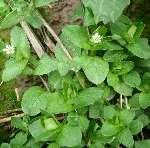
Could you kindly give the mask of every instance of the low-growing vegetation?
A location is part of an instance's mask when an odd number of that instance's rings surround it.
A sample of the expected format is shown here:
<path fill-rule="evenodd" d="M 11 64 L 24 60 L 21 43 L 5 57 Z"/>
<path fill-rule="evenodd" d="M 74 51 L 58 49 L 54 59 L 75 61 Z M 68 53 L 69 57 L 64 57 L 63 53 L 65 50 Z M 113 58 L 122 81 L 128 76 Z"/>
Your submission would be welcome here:
<path fill-rule="evenodd" d="M 16 98 L 10 104 L 12 108 L 16 108 L 17 113 L 5 118 L 0 116 L 0 125 L 10 121 L 11 123 L 11 133 L 9 137 L 1 142 L 1 148 L 18 148 L 22 147 L 29 148 L 39 148 L 43 147 L 54 148 L 61 148 L 65 147 L 80 148 L 86 147 L 93 148 L 114 148 L 118 147 L 137 148 L 150 148 L 150 142 L 148 134 L 150 121 L 149 117 L 150 103 L 150 47 L 148 38 L 145 38 L 149 35 L 144 36 L 143 32 L 146 25 L 139 19 L 135 19 L 129 18 L 130 6 L 135 1 L 125 0 L 81 0 L 80 4 L 74 11 L 72 18 L 80 20 L 78 24 L 65 25 L 59 35 L 55 33 L 51 26 L 46 21 L 42 8 L 51 7 L 57 0 L 0 0 L 0 34 L 3 34 L 0 40 L 0 62 L 1 80 L 0 87 L 3 97 L 3 105 L 0 105 L 0 112 L 4 105 L 8 108 L 6 98 Z M 21 91 L 17 88 L 13 92 L 11 88 L 15 85 L 16 80 L 21 82 L 24 77 L 29 84 L 23 87 Z"/>

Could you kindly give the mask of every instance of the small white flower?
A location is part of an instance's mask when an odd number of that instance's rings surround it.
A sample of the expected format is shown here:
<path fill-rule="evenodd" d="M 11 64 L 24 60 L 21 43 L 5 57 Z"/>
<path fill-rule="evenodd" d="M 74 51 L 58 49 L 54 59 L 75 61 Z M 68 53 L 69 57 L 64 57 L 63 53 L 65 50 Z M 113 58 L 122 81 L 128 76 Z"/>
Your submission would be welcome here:
<path fill-rule="evenodd" d="M 93 36 L 92 34 L 91 42 L 96 43 L 101 43 L 102 41 L 103 36 L 102 36 L 97 33 L 96 32 Z"/>
<path fill-rule="evenodd" d="M 3 53 L 4 52 L 8 55 L 14 54 L 15 50 L 14 46 L 7 44 L 5 48 L 3 49 Z"/>

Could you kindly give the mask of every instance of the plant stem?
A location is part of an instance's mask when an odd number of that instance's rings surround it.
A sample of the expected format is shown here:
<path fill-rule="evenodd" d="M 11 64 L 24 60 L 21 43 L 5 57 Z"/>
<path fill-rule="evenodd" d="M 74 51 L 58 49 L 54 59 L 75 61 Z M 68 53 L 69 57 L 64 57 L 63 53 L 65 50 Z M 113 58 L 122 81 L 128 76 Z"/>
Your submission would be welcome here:
<path fill-rule="evenodd" d="M 17 101 L 20 101 L 20 97 L 19 93 L 18 88 L 15 88 L 15 90 Z"/>
<path fill-rule="evenodd" d="M 2 80 L 0 83 L 0 86 L 2 86 L 3 82 Z"/>
<path fill-rule="evenodd" d="M 45 43 L 52 53 L 56 52 L 54 51 L 55 45 L 51 39 L 49 37 L 45 31 L 44 33 L 45 38 L 44 41 Z"/>
<path fill-rule="evenodd" d="M 44 85 L 48 92 L 49 91 L 50 91 L 47 83 L 41 76 L 39 76 Z"/>
<path fill-rule="evenodd" d="M 125 104 L 127 109 L 129 109 L 130 108 L 128 104 L 128 99 L 125 95 Z"/>
<path fill-rule="evenodd" d="M 123 101 L 122 94 L 120 94 L 120 106 L 122 109 L 123 105 Z"/>
<path fill-rule="evenodd" d="M 79 82 L 83 89 L 84 87 L 85 89 L 85 82 L 84 84 L 82 77 L 81 79 L 80 74 L 81 73 L 77 72 L 75 73 L 77 78 Z"/>
<path fill-rule="evenodd" d="M 38 56 L 39 57 L 41 57 L 44 53 L 44 51 L 40 42 L 32 30 L 24 20 L 23 22 L 22 20 L 21 25 L 27 36 L 29 40 L 33 47 L 33 49 L 34 49 Z"/>
<path fill-rule="evenodd" d="M 70 54 L 61 41 L 55 32 L 49 25 L 41 15 L 40 18 L 42 20 L 43 24 L 51 34 L 54 38 L 60 45 L 64 52 L 70 61 L 71 59 L 72 61 L 72 58 Z"/>

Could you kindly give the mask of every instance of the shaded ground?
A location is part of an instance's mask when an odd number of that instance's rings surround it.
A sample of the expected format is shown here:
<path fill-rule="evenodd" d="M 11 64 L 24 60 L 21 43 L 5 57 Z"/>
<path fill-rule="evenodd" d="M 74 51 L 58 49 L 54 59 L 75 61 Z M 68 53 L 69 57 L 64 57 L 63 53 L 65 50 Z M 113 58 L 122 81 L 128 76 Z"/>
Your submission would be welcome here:
<path fill-rule="evenodd" d="M 73 23 L 70 18 L 70 17 L 72 14 L 74 8 L 79 4 L 80 0 L 60 0 L 53 5 L 47 9 L 46 10 L 46 14 L 49 14 L 45 16 L 48 22 L 53 28 L 57 33 L 61 30 L 63 25 Z"/>

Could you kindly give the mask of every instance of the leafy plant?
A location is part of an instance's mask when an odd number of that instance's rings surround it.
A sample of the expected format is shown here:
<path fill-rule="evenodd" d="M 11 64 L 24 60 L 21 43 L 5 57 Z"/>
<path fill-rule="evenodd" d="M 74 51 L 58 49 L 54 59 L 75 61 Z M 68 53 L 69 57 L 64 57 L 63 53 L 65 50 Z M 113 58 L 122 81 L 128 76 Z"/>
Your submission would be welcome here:
<path fill-rule="evenodd" d="M 45 75 L 48 79 L 48 86 L 46 83 L 46 90 L 41 86 L 33 86 L 27 89 L 24 93 L 21 102 L 22 111 L 26 114 L 21 118 L 13 118 L 11 122 L 12 126 L 18 129 L 11 138 L 9 143 L 2 143 L 1 147 L 53 147 L 57 148 L 62 147 L 72 147 L 76 148 L 85 147 L 93 148 L 110 147 L 118 147 L 122 145 L 126 147 L 149 147 L 149 140 L 143 140 L 138 134 L 149 125 L 149 117 L 148 113 L 150 105 L 150 94 L 149 71 L 150 51 L 150 46 L 148 43 L 148 39 L 141 37 L 144 26 L 143 22 L 133 22 L 126 16 L 122 15 L 124 9 L 130 4 L 130 0 L 81 0 L 82 4 L 80 10 L 82 10 L 83 25 L 68 25 L 63 28 L 59 38 L 42 17 L 38 10 L 42 6 L 46 6 L 56 0 L 37 0 L 31 1 L 16 0 L 10 3 L 10 11 L 2 20 L 0 24 L 1 29 L 10 28 L 10 42 L 11 46 L 1 47 L 6 54 L 8 59 L 5 64 L 2 76 L 2 81 L 6 82 L 16 78 L 20 75 L 41 76 Z M 39 52 L 35 47 L 29 35 L 28 24 L 35 28 L 40 28 L 43 24 L 57 42 L 51 55 L 43 50 Z M 40 59 L 33 60 L 32 48 L 35 50 Z M 34 37 L 34 42 L 38 43 L 36 39 Z M 31 42 L 33 47 L 29 46 Z M 7 3 L 3 3 L 8 7 Z M 34 36 L 30 31 L 30 35 Z"/>

